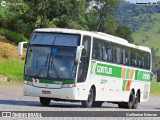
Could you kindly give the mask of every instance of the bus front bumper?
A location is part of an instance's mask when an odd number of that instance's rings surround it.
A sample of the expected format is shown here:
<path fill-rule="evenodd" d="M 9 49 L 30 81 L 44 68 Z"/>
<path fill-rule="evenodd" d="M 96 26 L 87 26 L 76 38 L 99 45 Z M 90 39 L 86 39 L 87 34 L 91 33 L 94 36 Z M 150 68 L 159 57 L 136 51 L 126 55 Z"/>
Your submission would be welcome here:
<path fill-rule="evenodd" d="M 55 89 L 48 88 L 50 89 L 46 88 L 42 88 L 29 85 L 25 84 L 23 86 L 23 92 L 24 96 L 42 97 L 53 98 L 63 99 L 68 100 L 86 100 L 86 98 L 81 96 L 79 96 L 80 91 L 78 91 L 80 90 L 76 88 L 78 87 L 66 88 L 59 88 L 57 89 L 53 88 Z"/>

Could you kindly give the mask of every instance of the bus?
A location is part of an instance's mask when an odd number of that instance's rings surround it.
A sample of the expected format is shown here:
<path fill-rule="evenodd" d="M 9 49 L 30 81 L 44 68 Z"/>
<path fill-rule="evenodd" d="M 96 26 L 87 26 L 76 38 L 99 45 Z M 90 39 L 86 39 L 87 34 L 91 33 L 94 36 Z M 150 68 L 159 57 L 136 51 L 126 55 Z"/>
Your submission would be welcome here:
<path fill-rule="evenodd" d="M 30 96 L 39 97 L 41 105 L 46 106 L 50 104 L 51 100 L 58 101 L 81 102 L 83 107 L 101 107 L 104 102 L 108 102 L 112 103 L 117 104 L 119 108 L 137 109 L 138 103 L 147 101 L 149 98 L 151 79 L 152 59 L 151 54 L 151 50 L 147 47 L 131 44 L 127 40 L 114 36 L 100 32 L 88 31 L 84 31 L 71 29 L 55 28 L 48 28 L 40 29 L 40 28 L 34 30 L 31 37 L 29 42 L 25 59 L 24 78 L 23 90 L 24 96 Z M 20 42 L 18 48 L 18 53 L 21 57 L 24 42 Z"/>

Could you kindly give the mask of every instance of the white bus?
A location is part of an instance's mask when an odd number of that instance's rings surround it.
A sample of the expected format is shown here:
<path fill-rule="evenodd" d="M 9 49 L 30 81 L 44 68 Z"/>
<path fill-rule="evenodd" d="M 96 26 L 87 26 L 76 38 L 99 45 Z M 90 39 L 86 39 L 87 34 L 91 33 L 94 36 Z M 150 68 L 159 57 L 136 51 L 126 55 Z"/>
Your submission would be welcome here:
<path fill-rule="evenodd" d="M 121 38 L 99 32 L 84 31 L 78 30 L 69 29 L 51 28 L 46 28 L 44 29 L 36 29 L 34 30 L 29 43 L 28 46 L 25 63 L 24 78 L 24 85 L 23 87 L 25 96 L 32 96 L 40 98 L 40 103 L 45 106 L 49 105 L 51 100 L 60 101 L 73 101 L 82 102 L 82 107 L 101 107 L 103 102 L 109 102 L 118 104 L 119 108 L 123 108 L 136 109 L 139 102 L 144 102 L 148 100 L 150 91 L 151 75 L 152 62 L 151 51 L 149 48 L 132 44 L 125 40 Z M 22 55 L 22 50 L 24 42 L 20 42 L 18 47 L 19 55 Z"/>

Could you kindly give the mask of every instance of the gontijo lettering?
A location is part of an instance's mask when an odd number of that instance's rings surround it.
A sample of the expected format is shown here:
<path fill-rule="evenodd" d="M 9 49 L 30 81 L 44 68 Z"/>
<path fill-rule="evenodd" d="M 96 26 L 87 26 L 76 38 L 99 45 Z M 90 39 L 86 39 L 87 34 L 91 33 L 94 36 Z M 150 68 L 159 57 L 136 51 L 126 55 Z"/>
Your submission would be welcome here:
<path fill-rule="evenodd" d="M 97 72 L 100 73 L 108 74 L 112 74 L 112 68 L 101 66 L 97 66 Z"/>

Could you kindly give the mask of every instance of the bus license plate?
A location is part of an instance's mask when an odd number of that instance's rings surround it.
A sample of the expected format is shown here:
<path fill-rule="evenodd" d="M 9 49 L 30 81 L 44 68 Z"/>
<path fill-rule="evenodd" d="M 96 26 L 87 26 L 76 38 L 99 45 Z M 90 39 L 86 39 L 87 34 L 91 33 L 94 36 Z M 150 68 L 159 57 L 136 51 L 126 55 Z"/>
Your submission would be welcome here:
<path fill-rule="evenodd" d="M 51 94 L 51 91 L 48 91 L 42 90 L 42 94 Z"/>

